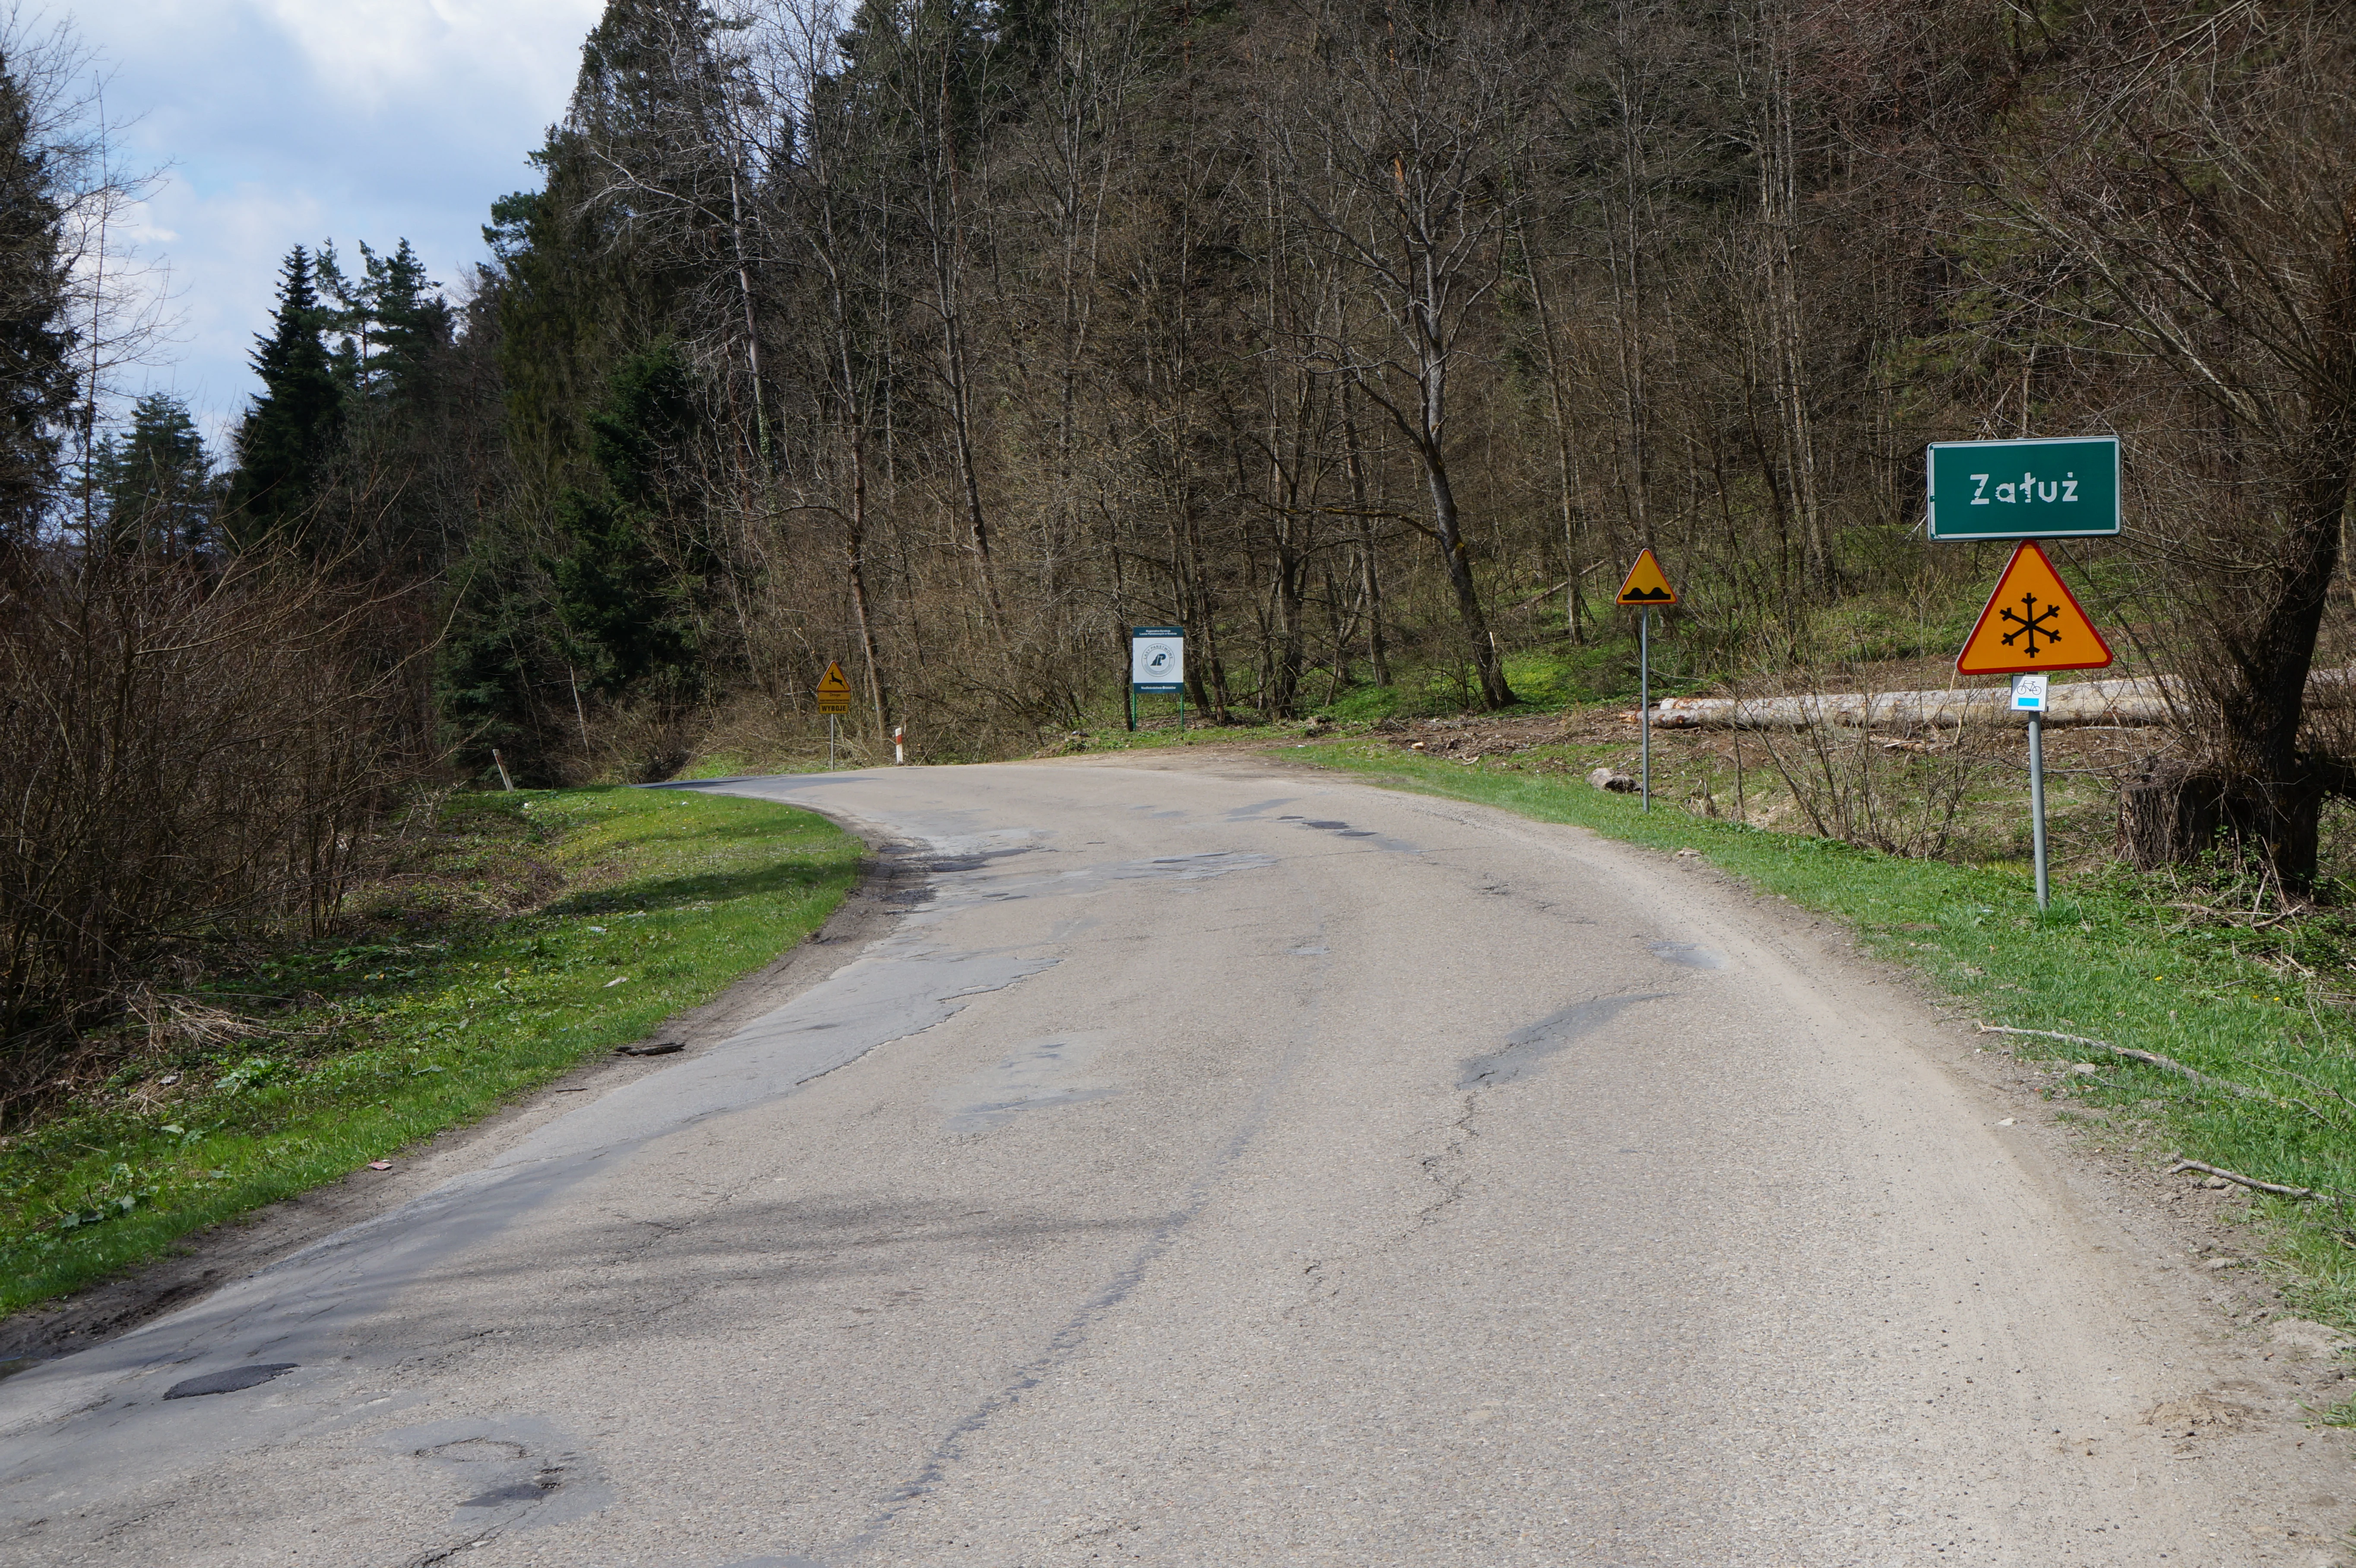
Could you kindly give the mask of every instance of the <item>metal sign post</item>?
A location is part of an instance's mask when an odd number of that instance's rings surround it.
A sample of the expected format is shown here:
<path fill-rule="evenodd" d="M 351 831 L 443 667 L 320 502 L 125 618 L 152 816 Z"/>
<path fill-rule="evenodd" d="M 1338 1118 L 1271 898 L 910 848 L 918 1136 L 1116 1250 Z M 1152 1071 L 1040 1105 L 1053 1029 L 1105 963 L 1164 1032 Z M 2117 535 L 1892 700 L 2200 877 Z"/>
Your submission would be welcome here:
<path fill-rule="evenodd" d="M 2011 707 L 2016 711 L 2027 711 L 2032 814 L 2032 837 L 2036 900 L 2040 911 L 2047 910 L 2050 901 L 2044 783 L 2041 739 L 2042 715 L 2047 704 L 2049 676 L 2040 675 L 2015 675 L 2011 681 Z"/>
<path fill-rule="evenodd" d="M 1650 611 L 1647 607 L 1640 613 L 1640 659 L 1641 774 L 1642 810 L 1650 811 L 1649 746 L 1650 720 L 1649 697 L 1649 627 Z"/>
<path fill-rule="evenodd" d="M 2051 906 L 2041 733 L 2051 671 L 2107 667 L 2114 657 L 2091 621 L 2034 540 L 2117 535 L 2122 529 L 2120 444 L 2115 435 L 2086 438 L 2043 438 L 1930 443 L 1926 451 L 1926 538 L 1934 540 L 2016 540 L 2014 552 L 1957 659 L 1962 675 L 2012 675 L 2009 708 L 2028 715 L 2035 894 L 2040 912 Z"/>
<path fill-rule="evenodd" d="M 2019 542 L 1956 661 L 1961 675 L 2011 675 L 2009 708 L 2028 715 L 2035 889 L 2039 910 L 2051 906 L 2042 755 L 2042 715 L 2047 709 L 2051 671 L 2106 667 L 2114 657 L 2101 635 L 2036 543 Z"/>

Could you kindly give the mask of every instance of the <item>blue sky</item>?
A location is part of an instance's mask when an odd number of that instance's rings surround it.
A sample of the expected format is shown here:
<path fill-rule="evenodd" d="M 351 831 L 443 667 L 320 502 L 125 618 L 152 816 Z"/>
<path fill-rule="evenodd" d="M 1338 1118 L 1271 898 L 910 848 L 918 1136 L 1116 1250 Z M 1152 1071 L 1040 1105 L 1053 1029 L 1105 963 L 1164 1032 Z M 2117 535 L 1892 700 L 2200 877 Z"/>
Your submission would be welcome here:
<path fill-rule="evenodd" d="M 132 164 L 172 165 L 138 218 L 138 242 L 148 260 L 166 262 L 177 328 L 167 363 L 129 372 L 126 390 L 172 389 L 215 432 L 227 427 L 257 388 L 246 359 L 271 311 L 278 261 L 295 242 L 314 247 L 330 238 L 355 262 L 360 240 L 384 251 L 408 237 L 437 281 L 455 285 L 485 252 L 479 231 L 494 197 L 533 183 L 525 158 L 562 108 L 577 67 L 579 44 L 602 10 L 601 0 L 87 0 L 46 11 L 69 17 L 108 68 L 108 117 L 134 122 L 124 133 Z"/>

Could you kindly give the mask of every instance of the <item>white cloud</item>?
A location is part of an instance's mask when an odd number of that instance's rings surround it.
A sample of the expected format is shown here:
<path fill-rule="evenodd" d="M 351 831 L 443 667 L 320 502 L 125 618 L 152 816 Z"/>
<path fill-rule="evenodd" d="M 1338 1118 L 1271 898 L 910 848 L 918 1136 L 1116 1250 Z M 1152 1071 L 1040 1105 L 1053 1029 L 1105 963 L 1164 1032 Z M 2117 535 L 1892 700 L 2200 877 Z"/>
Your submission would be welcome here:
<path fill-rule="evenodd" d="M 348 256 L 362 240 L 383 250 L 407 237 L 438 279 L 451 283 L 484 255 L 479 230 L 496 197 L 531 183 L 525 157 L 561 112 L 577 68 L 580 41 L 603 10 L 601 0 L 106 0 L 76 21 L 113 69 L 106 99 L 110 114 L 135 120 L 126 135 L 134 159 L 173 165 L 139 218 L 143 251 L 167 262 L 180 323 L 178 363 L 149 378 L 188 400 L 216 430 L 233 420 L 255 388 L 247 361 L 256 334 L 267 328 L 280 261 L 292 246 L 333 239 Z"/>
<path fill-rule="evenodd" d="M 569 91 L 573 61 L 570 51 L 557 60 L 544 46 L 550 36 L 564 36 L 574 46 L 598 15 L 599 6 L 578 0 L 507 0 L 494 5 L 447 0 L 274 0 L 262 8 L 302 51 L 315 77 L 376 106 L 435 90 L 455 73 L 494 81 L 536 101 Z"/>

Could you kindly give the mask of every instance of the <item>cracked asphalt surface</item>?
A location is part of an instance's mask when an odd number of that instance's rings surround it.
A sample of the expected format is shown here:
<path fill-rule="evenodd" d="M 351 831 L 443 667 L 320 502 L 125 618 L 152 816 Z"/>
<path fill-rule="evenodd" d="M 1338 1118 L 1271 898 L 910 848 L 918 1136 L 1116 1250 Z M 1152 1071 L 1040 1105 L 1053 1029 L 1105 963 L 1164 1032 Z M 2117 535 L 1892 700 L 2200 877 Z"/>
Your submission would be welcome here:
<path fill-rule="evenodd" d="M 547 1120 L 440 1188 L 112 1341 L 0 1382 L 0 1563 L 868 1567 L 887 1564 L 2325 1564 L 2352 1516 L 2342 1436 L 2300 1425 L 2296 1357 L 2217 1314 L 2167 1231 L 2022 1126 L 1920 1000 L 1709 872 L 1507 816 L 1227 758 L 848 773 L 698 785 L 812 805 L 859 829 L 898 864 L 890 930 L 772 1014 Z M 292 1363 L 251 1387 L 165 1400 L 192 1378 Z"/>

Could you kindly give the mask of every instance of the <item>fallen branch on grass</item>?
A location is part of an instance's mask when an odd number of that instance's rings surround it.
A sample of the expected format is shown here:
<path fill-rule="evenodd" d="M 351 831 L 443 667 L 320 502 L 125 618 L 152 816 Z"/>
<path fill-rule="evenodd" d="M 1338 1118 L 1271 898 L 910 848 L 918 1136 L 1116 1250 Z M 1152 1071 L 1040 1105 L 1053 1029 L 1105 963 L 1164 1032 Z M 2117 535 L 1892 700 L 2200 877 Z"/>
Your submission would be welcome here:
<path fill-rule="evenodd" d="M 2165 1056 L 2094 1039 L 2050 1030 L 1996 1026 L 1977 1021 L 1979 1032 L 2049 1038 L 2101 1050 L 2178 1073 L 2195 1083 L 2222 1089 L 2241 1097 L 2299 1109 L 2331 1126 L 2336 1123 L 2315 1107 L 2300 1100 L 2277 1096 L 2208 1074 Z M 2190 1169 L 2199 1170 L 2257 1190 L 2306 1200 L 2318 1200 L 2325 1196 L 2313 1189 L 2260 1181 L 2195 1160 L 2180 1158 L 2170 1174 Z"/>
<path fill-rule="evenodd" d="M 2302 1200 L 2320 1200 L 2324 1195 L 2314 1189 L 2259 1180 L 2197 1160 L 2180 1158 L 2170 1168 L 2169 1174 L 2178 1174 L 2188 1170 L 2198 1171 L 2259 1191 Z"/>
<path fill-rule="evenodd" d="M 1980 1032 L 2049 1038 L 2101 1050 L 2176 1072 L 2192 1081 L 2223 1089 L 2239 1096 L 2280 1104 L 2285 1103 L 2266 1093 L 2209 1075 L 2163 1055 L 2094 1039 L 2049 1030 L 1989 1025 L 1982 1021 L 1976 1023 Z"/>
<path fill-rule="evenodd" d="M 2279 1095 L 2207 1074 L 2163 1055 L 2094 1039 L 2049 1030 L 1995 1026 L 1978 1022 L 1979 1031 L 2049 1038 L 2094 1048 L 2175 1072 L 2197 1083 L 2220 1089 L 2240 1097 L 2303 1111 L 2328 1125 L 2337 1128 L 2343 1124 L 2303 1100 Z M 2335 1093 L 2334 1098 L 2346 1099 Z"/>

